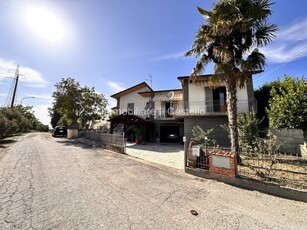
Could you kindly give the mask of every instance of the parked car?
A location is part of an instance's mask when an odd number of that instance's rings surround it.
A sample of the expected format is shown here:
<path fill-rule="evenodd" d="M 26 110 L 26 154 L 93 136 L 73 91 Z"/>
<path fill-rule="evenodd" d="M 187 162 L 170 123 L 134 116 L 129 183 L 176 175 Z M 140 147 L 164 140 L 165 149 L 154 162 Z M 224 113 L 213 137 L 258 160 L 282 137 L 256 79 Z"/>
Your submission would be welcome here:
<path fill-rule="evenodd" d="M 57 126 L 53 131 L 52 136 L 55 137 L 60 136 L 67 137 L 67 128 L 64 126 Z"/>
<path fill-rule="evenodd" d="M 167 134 L 166 135 L 166 141 L 171 142 L 178 142 L 178 134 L 176 133 L 169 133 Z"/>

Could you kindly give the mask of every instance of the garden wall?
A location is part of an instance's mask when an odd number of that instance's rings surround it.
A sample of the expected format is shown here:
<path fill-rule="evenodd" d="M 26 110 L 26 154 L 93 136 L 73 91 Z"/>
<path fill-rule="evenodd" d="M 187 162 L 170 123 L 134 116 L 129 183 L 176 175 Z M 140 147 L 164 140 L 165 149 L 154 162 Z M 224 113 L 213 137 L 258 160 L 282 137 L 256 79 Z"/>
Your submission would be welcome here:
<path fill-rule="evenodd" d="M 298 154 L 300 155 L 301 154 L 300 149 L 300 145 L 303 145 L 304 143 L 304 133 L 302 129 L 282 129 L 278 130 L 276 129 L 272 129 L 272 132 L 274 136 L 275 134 L 282 143 L 282 147 L 281 145 L 280 151 L 287 153 Z"/>

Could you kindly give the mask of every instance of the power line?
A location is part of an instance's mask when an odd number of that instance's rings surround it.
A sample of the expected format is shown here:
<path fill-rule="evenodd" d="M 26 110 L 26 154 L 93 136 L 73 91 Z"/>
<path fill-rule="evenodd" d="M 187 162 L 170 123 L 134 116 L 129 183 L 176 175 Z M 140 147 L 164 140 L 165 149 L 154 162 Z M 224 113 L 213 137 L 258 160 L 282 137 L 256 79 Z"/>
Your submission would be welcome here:
<path fill-rule="evenodd" d="M 298 57 L 305 53 L 307 51 L 303 49 L 303 50 L 298 51 L 291 55 L 289 58 L 292 58 L 292 60 L 288 62 L 284 63 L 278 64 L 270 69 L 264 73 L 257 76 L 252 80 L 255 80 L 253 81 L 258 80 L 263 77 L 268 75 L 269 74 L 270 74 L 281 68 L 294 61 L 296 57 Z"/>

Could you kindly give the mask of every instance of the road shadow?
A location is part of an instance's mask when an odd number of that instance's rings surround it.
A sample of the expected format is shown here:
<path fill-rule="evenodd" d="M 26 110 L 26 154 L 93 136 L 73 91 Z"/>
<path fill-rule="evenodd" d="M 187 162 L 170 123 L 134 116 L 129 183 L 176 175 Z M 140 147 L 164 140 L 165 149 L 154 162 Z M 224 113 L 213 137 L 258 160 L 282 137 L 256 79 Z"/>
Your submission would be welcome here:
<path fill-rule="evenodd" d="M 89 140 L 84 140 L 80 138 L 74 139 L 67 139 L 65 138 L 64 140 L 61 138 L 62 139 L 57 142 L 64 144 L 66 146 L 70 146 L 79 147 L 83 149 L 98 149 L 105 148 L 106 146 L 102 144 Z"/>
<path fill-rule="evenodd" d="M 0 139 L 0 148 L 7 148 L 7 144 L 8 145 L 12 144 L 18 141 L 11 139 Z"/>

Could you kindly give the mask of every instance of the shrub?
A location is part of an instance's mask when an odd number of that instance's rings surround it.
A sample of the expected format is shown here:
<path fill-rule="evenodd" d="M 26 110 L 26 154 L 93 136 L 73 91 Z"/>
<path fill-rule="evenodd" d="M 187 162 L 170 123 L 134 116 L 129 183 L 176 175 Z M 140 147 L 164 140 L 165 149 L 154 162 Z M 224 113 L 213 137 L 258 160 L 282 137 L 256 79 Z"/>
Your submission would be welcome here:
<path fill-rule="evenodd" d="M 193 139 L 196 143 L 197 144 L 202 148 L 204 148 L 208 146 L 215 146 L 216 142 L 216 140 L 212 138 L 210 134 L 212 133 L 214 129 L 209 129 L 205 130 L 201 128 L 201 127 L 197 125 L 198 126 L 194 126 L 192 130 L 193 135 Z"/>

